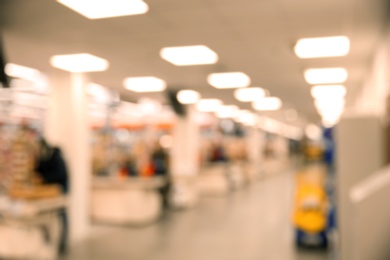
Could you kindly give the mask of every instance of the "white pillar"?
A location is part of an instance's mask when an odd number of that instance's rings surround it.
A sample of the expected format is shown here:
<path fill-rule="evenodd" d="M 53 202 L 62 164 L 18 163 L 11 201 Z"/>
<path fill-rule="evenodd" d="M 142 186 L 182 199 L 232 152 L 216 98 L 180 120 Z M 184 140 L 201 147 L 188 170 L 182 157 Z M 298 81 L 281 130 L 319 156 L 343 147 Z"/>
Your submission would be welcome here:
<path fill-rule="evenodd" d="M 196 121 L 196 109 L 192 106 L 188 106 L 188 113 L 186 117 L 179 117 L 175 125 L 173 135 L 173 140 L 171 163 L 172 174 L 175 176 L 190 176 L 197 175 L 199 171 L 199 140 L 200 138 L 199 127 Z"/>
<path fill-rule="evenodd" d="M 355 222 L 354 209 L 356 210 L 350 200 L 350 194 L 351 188 L 384 166 L 385 159 L 384 152 L 384 142 L 383 127 L 379 118 L 372 116 L 364 116 L 366 117 L 347 118 L 343 118 L 336 127 L 335 137 L 336 141 L 336 177 L 337 197 L 338 229 L 340 233 L 340 251 L 341 255 L 340 259 L 344 259 L 348 260 L 357 259 L 354 254 L 357 252 L 358 247 L 356 234 L 366 227 L 358 227 L 354 226 Z"/>
<path fill-rule="evenodd" d="M 91 166 L 89 137 L 89 126 L 87 112 L 87 103 L 85 91 L 86 77 L 81 74 L 71 74 L 57 70 L 51 74 L 50 82 L 51 86 L 51 91 L 49 95 L 49 106 L 45 128 L 45 135 L 49 142 L 59 146 L 62 150 L 67 163 L 70 178 L 69 215 L 70 241 L 73 242 L 84 239 L 88 233 L 89 225 L 89 201 L 91 174 Z"/>
<path fill-rule="evenodd" d="M 250 177 L 254 180 L 258 177 L 259 177 L 262 171 L 263 153 L 265 142 L 265 133 L 262 131 L 253 127 L 248 127 L 247 130 L 246 143 L 247 147 L 249 164 L 250 170 Z"/>
<path fill-rule="evenodd" d="M 172 201 L 174 206 L 186 208 L 194 206 L 198 201 L 197 178 L 199 171 L 199 144 L 200 138 L 199 127 L 196 121 L 196 112 L 195 107 L 189 105 L 187 112 L 188 112 L 186 117 L 179 117 L 176 122 L 173 133 L 173 145 L 171 151 L 171 158 L 170 165 L 173 182 L 173 191 Z"/>

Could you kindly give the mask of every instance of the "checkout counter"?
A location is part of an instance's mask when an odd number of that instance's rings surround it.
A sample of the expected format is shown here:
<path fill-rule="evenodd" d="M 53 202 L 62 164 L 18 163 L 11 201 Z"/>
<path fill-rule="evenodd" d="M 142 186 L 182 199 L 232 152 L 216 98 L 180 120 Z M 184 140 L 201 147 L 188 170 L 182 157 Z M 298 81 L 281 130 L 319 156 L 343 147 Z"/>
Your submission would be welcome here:
<path fill-rule="evenodd" d="M 0 259 L 31 259 L 32 255 L 36 259 L 57 259 L 60 240 L 60 236 L 62 231 L 61 221 L 59 213 L 66 207 L 66 198 L 62 196 L 32 200 L 24 199 L 13 199 L 4 195 L 0 195 Z"/>
<path fill-rule="evenodd" d="M 166 183 L 166 178 L 157 176 L 155 177 L 129 177 L 125 179 L 121 179 L 116 177 L 94 177 L 92 183 L 91 206 L 91 213 L 93 221 L 97 223 L 106 224 L 131 225 L 142 225 L 150 223 L 158 219 L 162 212 L 162 201 L 159 189 L 163 187 Z"/>

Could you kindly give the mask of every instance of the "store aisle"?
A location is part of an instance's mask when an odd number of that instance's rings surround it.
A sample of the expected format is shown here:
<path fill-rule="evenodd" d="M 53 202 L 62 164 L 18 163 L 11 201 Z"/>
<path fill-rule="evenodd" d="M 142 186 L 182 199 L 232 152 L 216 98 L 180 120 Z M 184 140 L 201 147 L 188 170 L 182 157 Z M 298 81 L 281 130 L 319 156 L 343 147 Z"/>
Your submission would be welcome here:
<path fill-rule="evenodd" d="M 65 259 L 92 260 L 108 259 L 123 260 L 127 259 L 142 260 L 249 260 L 319 260 L 328 259 L 324 253 L 318 252 L 297 252 L 293 244 L 293 235 L 290 218 L 293 184 L 291 174 L 282 174 L 271 177 L 245 189 L 233 193 L 227 197 L 203 199 L 198 207 L 190 211 L 172 212 L 165 216 L 163 220 L 151 226 L 141 228 L 101 227 L 95 227 L 94 232 L 90 240 L 72 249 Z"/>

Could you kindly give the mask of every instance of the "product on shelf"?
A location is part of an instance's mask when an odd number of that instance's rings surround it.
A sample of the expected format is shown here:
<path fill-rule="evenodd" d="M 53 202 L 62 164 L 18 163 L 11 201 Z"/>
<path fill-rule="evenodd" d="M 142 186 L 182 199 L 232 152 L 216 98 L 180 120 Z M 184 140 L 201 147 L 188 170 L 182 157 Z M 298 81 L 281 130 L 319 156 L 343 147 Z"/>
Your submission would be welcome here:
<path fill-rule="evenodd" d="M 169 155 L 166 148 L 164 148 L 156 141 L 152 141 L 146 138 L 145 129 L 137 129 L 115 128 L 108 131 L 96 130 L 94 133 L 92 162 L 93 174 L 100 176 L 108 176 L 121 178 L 134 177 L 151 177 L 157 175 L 162 175 L 168 172 L 168 161 Z M 167 130 L 162 131 L 153 131 L 153 139 L 157 140 L 162 136 L 167 135 Z"/>

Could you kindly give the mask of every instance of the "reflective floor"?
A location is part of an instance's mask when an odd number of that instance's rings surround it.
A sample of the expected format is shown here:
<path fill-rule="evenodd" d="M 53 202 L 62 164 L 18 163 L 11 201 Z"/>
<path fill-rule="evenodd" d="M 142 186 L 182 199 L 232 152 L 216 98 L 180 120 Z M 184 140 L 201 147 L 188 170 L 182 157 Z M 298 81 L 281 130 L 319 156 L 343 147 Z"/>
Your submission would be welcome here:
<path fill-rule="evenodd" d="M 175 211 L 167 213 L 160 222 L 144 228 L 100 227 L 95 226 L 89 240 L 71 249 L 64 259 L 101 260 L 105 259 L 120 260 L 124 259 L 145 260 L 282 260 L 321 260 L 330 258 L 323 252 L 311 251 L 296 251 L 293 242 L 293 230 L 291 224 L 291 211 L 293 187 L 292 175 L 286 173 L 267 177 L 256 184 L 235 192 L 226 197 L 214 198 L 202 198 L 200 205 L 195 209 L 188 211 Z"/>

